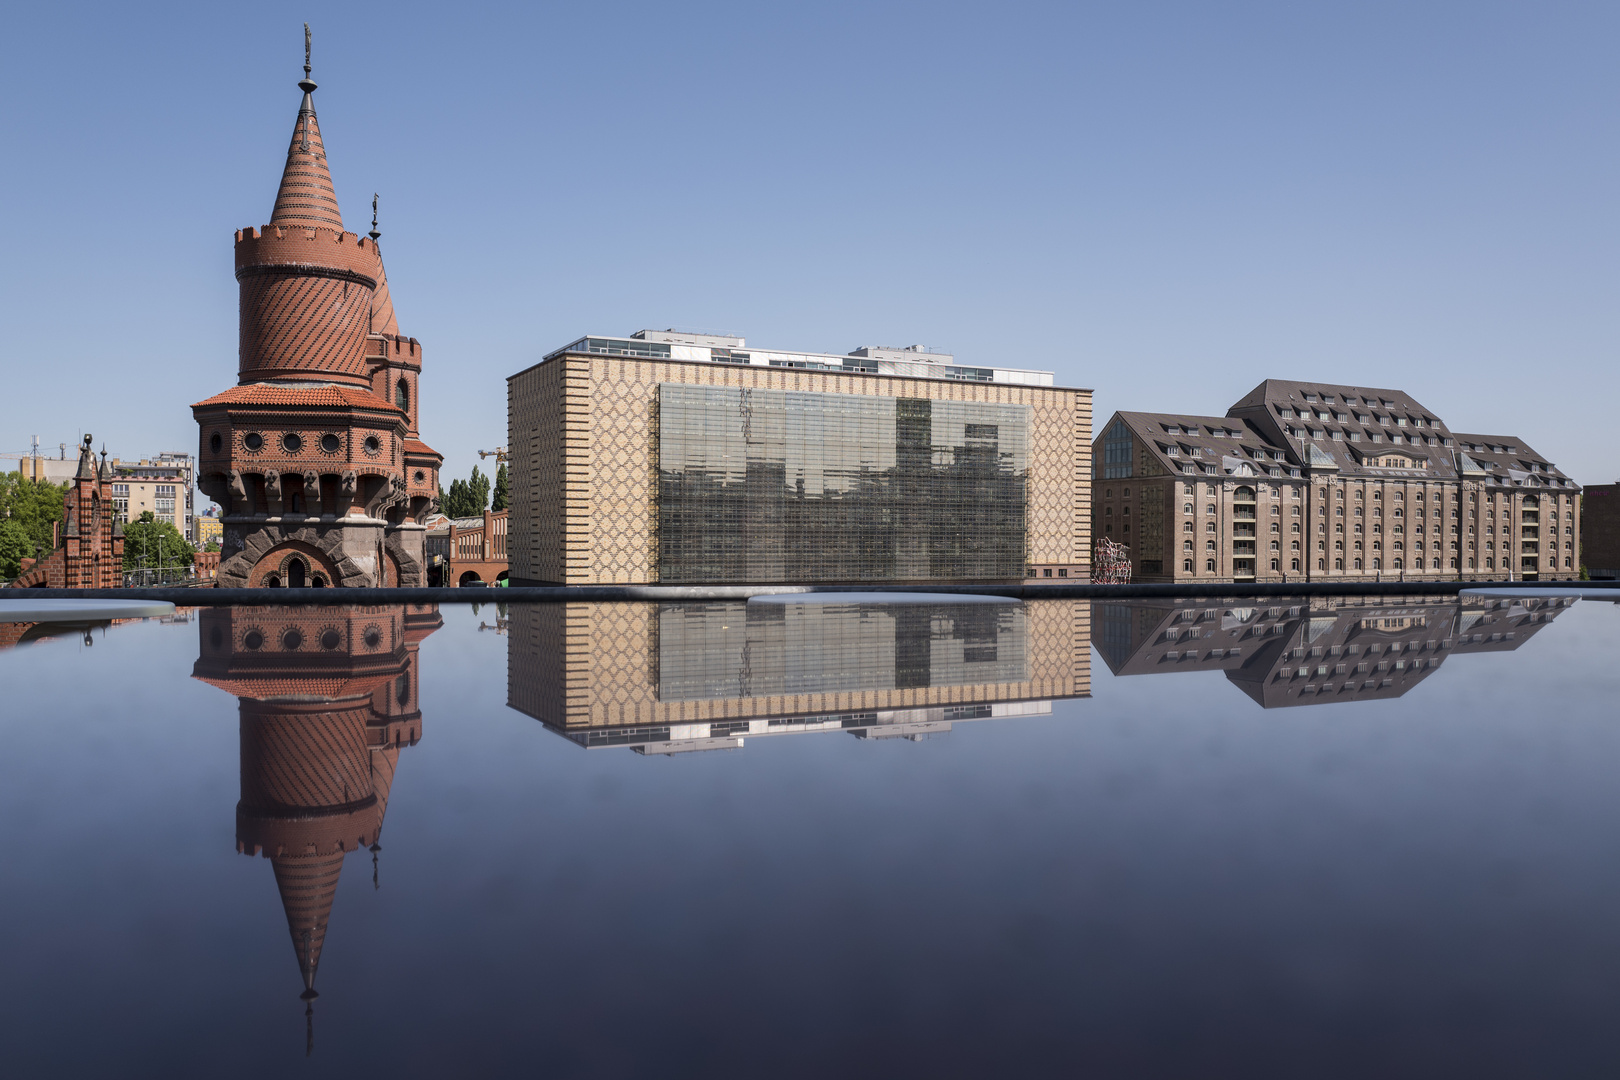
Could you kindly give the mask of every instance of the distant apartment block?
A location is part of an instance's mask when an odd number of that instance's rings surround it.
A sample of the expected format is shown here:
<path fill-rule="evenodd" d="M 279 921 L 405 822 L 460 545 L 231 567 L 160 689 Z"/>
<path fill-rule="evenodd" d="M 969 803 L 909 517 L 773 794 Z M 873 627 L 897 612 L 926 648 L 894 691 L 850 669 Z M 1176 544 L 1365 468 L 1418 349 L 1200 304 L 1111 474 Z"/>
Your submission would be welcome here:
<path fill-rule="evenodd" d="M 752 349 L 741 337 L 642 331 L 625 338 L 581 337 L 508 380 L 512 487 L 510 573 L 514 584 L 1012 581 L 1087 576 L 1091 391 L 1056 387 L 1050 372 L 962 365 L 948 354 L 909 349 L 862 348 L 845 355 Z"/>
<path fill-rule="evenodd" d="M 1586 487 L 1582 497 L 1582 564 L 1586 566 L 1592 578 L 1606 580 L 1620 578 L 1620 484 Z"/>
<path fill-rule="evenodd" d="M 114 512 L 123 523 L 138 520 L 143 512 L 152 512 L 156 518 L 170 522 L 191 543 L 198 544 L 193 520 L 195 473 L 195 464 L 190 454 L 166 452 L 149 459 L 127 462 L 116 458 L 111 461 Z"/>
<path fill-rule="evenodd" d="M 1566 580 L 1578 577 L 1581 545 L 1581 488 L 1517 436 L 1455 433 L 1432 411 L 1401 391 L 1268 379 L 1221 416 L 1141 412 L 1116 412 L 1103 427 L 1093 452 L 1096 502 L 1092 531 L 1129 547 L 1134 578 L 1147 582 L 1210 582 L 1384 580 Z"/>

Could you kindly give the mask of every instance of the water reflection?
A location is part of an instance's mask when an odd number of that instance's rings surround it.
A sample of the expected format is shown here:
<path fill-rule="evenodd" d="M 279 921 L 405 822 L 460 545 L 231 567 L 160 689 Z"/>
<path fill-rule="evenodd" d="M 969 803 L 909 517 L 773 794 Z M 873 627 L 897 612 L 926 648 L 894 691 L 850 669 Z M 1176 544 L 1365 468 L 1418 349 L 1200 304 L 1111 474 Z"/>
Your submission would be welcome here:
<path fill-rule="evenodd" d="M 1439 668 L 1447 656 L 1458 653 L 1511 652 L 1577 601 L 1575 597 L 1491 598 L 1467 595 L 1436 597 L 1328 597 L 1223 601 L 1093 601 L 1099 651 L 1112 674 L 1122 676 L 1217 670 L 1264 708 L 1400 697 Z"/>
<path fill-rule="evenodd" d="M 242 607 L 205 609 L 201 614 L 199 655 L 192 676 L 239 698 L 240 798 L 236 812 L 237 850 L 270 860 L 303 982 L 311 1042 L 314 986 L 344 857 L 363 848 L 371 853 L 375 886 L 380 835 L 400 750 L 420 741 L 422 720 L 418 707 L 418 647 L 442 622 L 435 606 L 411 607 Z"/>
<path fill-rule="evenodd" d="M 1086 601 L 974 604 L 781 603 L 756 601 L 701 604 L 581 604 L 514 606 L 508 616 L 508 704 L 584 747 L 629 746 L 644 754 L 741 747 L 745 737 L 842 730 L 861 738 L 919 737 L 945 731 L 959 720 L 1049 714 L 1053 699 L 1090 696 L 1090 606 Z"/>

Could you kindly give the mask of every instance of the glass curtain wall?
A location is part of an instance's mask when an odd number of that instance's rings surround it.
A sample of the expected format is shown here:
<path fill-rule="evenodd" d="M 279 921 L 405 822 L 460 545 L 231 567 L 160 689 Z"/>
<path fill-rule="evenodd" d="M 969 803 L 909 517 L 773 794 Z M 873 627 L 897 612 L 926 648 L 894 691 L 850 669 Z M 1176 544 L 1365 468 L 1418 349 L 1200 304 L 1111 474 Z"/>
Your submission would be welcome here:
<path fill-rule="evenodd" d="M 666 582 L 778 582 L 1020 579 L 1026 570 L 1029 407 L 984 403 L 660 384 L 657 404 L 659 581 Z"/>

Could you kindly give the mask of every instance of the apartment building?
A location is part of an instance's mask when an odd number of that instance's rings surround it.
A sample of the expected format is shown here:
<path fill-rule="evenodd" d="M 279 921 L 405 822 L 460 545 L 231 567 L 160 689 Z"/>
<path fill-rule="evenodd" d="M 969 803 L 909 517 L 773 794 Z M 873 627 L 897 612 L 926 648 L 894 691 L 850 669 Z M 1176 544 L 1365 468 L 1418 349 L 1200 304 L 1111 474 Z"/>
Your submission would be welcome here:
<path fill-rule="evenodd" d="M 1116 412 L 1102 428 L 1093 451 L 1095 504 L 1092 533 L 1129 547 L 1134 579 L 1149 582 L 1212 582 L 1378 580 L 1566 580 L 1579 577 L 1581 487 L 1516 436 L 1456 433 L 1433 411 L 1401 391 L 1268 379 L 1221 416 Z"/>

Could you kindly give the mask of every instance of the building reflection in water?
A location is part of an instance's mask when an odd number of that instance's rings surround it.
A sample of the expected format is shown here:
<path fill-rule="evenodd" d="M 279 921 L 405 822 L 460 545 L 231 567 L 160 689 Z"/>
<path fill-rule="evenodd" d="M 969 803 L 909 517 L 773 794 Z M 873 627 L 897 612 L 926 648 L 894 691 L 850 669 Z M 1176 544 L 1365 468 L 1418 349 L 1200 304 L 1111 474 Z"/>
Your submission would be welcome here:
<path fill-rule="evenodd" d="M 1100 654 L 1113 675 L 1122 676 L 1218 670 L 1264 708 L 1400 697 L 1432 673 L 1452 654 L 1512 651 L 1577 601 L 1575 597 L 1499 598 L 1465 594 L 1461 596 L 1272 598 L 1217 601 L 1166 600 L 1092 601 Z"/>
<path fill-rule="evenodd" d="M 193 676 L 239 698 L 240 798 L 236 813 L 237 849 L 247 855 L 263 855 L 271 863 L 303 981 L 307 1016 L 312 1018 L 315 980 L 344 857 L 363 848 L 372 853 L 374 886 L 380 834 L 400 750 L 420 741 L 422 722 L 418 706 L 418 646 L 443 622 L 435 607 L 233 607 L 204 609 L 199 620 L 200 647 Z"/>
<path fill-rule="evenodd" d="M 919 737 L 948 730 L 958 720 L 1049 714 L 1053 699 L 1090 696 L 1089 601 L 972 603 L 851 603 L 769 599 L 698 604 L 620 603 L 512 606 L 508 618 L 508 704 L 584 747 L 628 746 L 644 754 L 742 747 L 745 737 L 847 730 L 859 738 Z"/>

